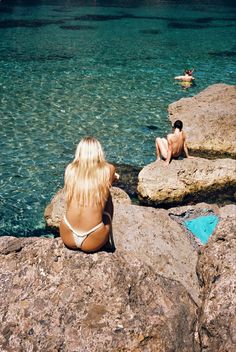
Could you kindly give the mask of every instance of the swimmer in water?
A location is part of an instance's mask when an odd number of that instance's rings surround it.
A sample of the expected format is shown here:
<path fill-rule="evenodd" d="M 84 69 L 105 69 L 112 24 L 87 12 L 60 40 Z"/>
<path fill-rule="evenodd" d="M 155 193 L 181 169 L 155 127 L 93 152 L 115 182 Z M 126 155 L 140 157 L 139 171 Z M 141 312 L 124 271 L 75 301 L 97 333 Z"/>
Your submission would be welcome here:
<path fill-rule="evenodd" d="M 192 75 L 192 74 L 194 70 L 194 69 L 190 70 L 186 70 L 184 71 L 184 75 L 180 76 L 176 76 L 175 79 L 175 80 L 179 80 L 180 81 L 180 85 L 185 89 L 189 88 L 193 83 L 193 82 L 195 79 Z"/>
<path fill-rule="evenodd" d="M 180 80 L 186 82 L 191 82 L 195 79 L 192 75 L 193 71 L 195 70 L 193 69 L 191 70 L 186 70 L 184 71 L 184 75 L 180 76 L 176 76 L 175 79 L 176 80 Z"/>

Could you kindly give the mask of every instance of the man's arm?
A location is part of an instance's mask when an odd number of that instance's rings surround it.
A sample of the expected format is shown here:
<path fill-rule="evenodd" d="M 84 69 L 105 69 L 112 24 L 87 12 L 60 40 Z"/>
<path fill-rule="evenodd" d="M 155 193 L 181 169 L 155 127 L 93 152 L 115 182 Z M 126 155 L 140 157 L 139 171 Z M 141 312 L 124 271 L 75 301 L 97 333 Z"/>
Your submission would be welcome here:
<path fill-rule="evenodd" d="M 189 158 L 189 155 L 187 145 L 185 141 L 184 144 L 184 151 L 187 158 Z"/>
<path fill-rule="evenodd" d="M 172 141 L 169 135 L 167 136 L 168 148 L 167 153 L 167 157 L 165 161 L 165 164 L 166 166 L 169 165 L 170 161 L 171 161 L 172 151 Z"/>
<path fill-rule="evenodd" d="M 184 151 L 187 158 L 193 158 L 193 157 L 189 155 L 188 150 L 187 144 L 186 141 L 186 137 L 184 134 Z"/>

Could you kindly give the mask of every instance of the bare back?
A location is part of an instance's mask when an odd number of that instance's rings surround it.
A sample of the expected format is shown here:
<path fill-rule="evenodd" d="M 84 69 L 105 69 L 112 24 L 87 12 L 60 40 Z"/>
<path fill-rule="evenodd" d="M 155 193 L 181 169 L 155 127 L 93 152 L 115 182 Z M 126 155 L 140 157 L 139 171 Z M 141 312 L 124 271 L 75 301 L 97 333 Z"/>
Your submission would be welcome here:
<path fill-rule="evenodd" d="M 185 135 L 183 131 L 179 131 L 168 135 L 167 138 L 168 144 L 168 148 L 172 149 L 171 150 L 171 156 L 172 158 L 179 157 L 182 153 L 183 155 L 184 149 L 185 139 Z"/>

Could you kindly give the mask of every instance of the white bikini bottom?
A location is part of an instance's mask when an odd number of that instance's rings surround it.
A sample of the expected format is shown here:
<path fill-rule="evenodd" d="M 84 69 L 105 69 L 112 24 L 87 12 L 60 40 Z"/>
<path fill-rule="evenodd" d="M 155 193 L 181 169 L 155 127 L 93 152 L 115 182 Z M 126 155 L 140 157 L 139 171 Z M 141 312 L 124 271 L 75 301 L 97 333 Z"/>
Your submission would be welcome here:
<path fill-rule="evenodd" d="M 104 225 L 103 221 L 88 231 L 87 232 L 79 233 L 73 228 L 69 222 L 66 217 L 66 215 L 64 215 L 64 221 L 68 228 L 72 231 L 72 235 L 74 240 L 77 247 L 77 248 L 81 248 L 84 241 L 90 234 L 94 232 L 98 229 Z M 111 217 L 109 213 L 105 212 L 103 214 L 108 216 L 111 222 Z"/>

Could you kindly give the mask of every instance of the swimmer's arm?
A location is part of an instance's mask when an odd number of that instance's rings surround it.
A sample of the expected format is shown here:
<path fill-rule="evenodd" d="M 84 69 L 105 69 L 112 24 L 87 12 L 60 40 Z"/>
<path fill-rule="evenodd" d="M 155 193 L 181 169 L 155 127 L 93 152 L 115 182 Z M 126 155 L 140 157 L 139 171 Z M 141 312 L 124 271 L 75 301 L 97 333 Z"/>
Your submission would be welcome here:
<path fill-rule="evenodd" d="M 182 80 L 184 76 L 177 76 L 173 78 L 176 80 Z"/>

